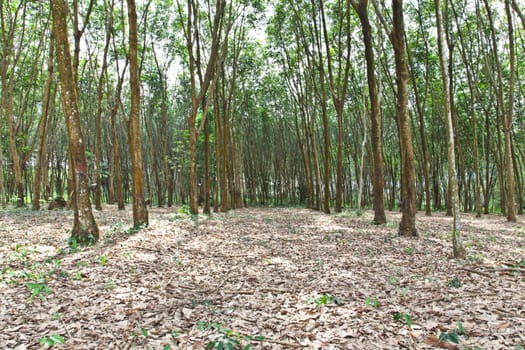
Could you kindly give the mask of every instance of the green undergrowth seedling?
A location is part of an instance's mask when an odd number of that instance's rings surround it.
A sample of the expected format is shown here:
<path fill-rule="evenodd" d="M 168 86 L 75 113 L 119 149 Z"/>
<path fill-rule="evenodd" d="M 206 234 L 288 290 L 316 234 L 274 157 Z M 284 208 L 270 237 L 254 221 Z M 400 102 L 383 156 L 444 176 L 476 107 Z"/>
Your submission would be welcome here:
<path fill-rule="evenodd" d="M 455 344 L 459 344 L 461 340 L 459 336 L 463 336 L 468 339 L 468 334 L 464 328 L 461 322 L 458 321 L 456 327 L 452 331 L 440 333 L 439 338 L 439 340 L 444 341 L 450 342 Z"/>
<path fill-rule="evenodd" d="M 137 233 L 146 227 L 146 224 L 141 224 L 129 228 L 126 232 L 130 236 L 135 234 Z"/>
<path fill-rule="evenodd" d="M 106 255 L 102 255 L 98 257 L 99 262 L 101 266 L 105 266 L 107 262 L 107 257 Z"/>
<path fill-rule="evenodd" d="M 35 250 L 31 248 L 25 247 L 20 243 L 17 243 L 14 248 L 14 252 L 10 255 L 13 260 L 24 260 L 28 258 Z"/>
<path fill-rule="evenodd" d="M 393 314 L 393 317 L 394 321 L 398 322 L 403 320 L 410 329 L 412 327 L 412 323 L 411 316 L 407 313 L 401 313 L 397 311 Z"/>
<path fill-rule="evenodd" d="M 51 291 L 49 287 L 46 283 L 42 282 L 27 282 L 25 286 L 27 287 L 31 294 L 27 302 L 32 303 L 35 298 L 38 297 L 43 300 L 47 295 L 51 294 Z"/>
<path fill-rule="evenodd" d="M 244 350 L 248 350 L 252 348 L 254 342 L 260 342 L 264 341 L 264 337 L 259 335 L 243 335 L 230 329 L 222 327 L 219 323 L 215 322 L 212 323 L 203 321 L 198 321 L 196 325 L 198 330 L 203 331 L 212 330 L 220 334 L 213 340 L 207 343 L 205 349 L 230 350 L 240 349 Z"/>
<path fill-rule="evenodd" d="M 191 209 L 189 205 L 185 204 L 184 203 L 177 211 L 177 213 L 181 214 L 190 215 L 191 213 Z"/>
<path fill-rule="evenodd" d="M 412 247 L 406 247 L 404 250 L 405 254 L 409 255 L 413 255 L 414 253 L 414 248 Z"/>
<path fill-rule="evenodd" d="M 319 307 L 330 304 L 341 305 L 342 303 L 340 299 L 338 297 L 327 294 L 324 294 L 319 297 L 315 298 L 309 298 L 307 301 L 308 305 L 312 303 Z"/>
<path fill-rule="evenodd" d="M 56 334 L 54 334 L 47 337 L 43 337 L 39 339 L 39 343 L 46 346 L 52 347 L 57 344 L 63 344 L 65 341 L 64 337 L 61 336 Z"/>
<path fill-rule="evenodd" d="M 448 286 L 451 288 L 460 288 L 462 285 L 457 276 L 454 277 L 454 278 L 448 281 Z"/>
<path fill-rule="evenodd" d="M 367 297 L 365 300 L 365 304 L 369 306 L 373 306 L 374 308 L 378 308 L 379 306 L 379 300 L 378 302 L 377 298 L 371 297 Z"/>

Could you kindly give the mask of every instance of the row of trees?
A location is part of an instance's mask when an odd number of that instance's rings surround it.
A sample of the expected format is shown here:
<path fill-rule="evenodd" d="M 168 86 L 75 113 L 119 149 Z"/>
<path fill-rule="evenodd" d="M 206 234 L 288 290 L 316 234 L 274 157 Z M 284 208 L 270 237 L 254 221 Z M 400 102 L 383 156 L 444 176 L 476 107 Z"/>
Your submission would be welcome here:
<path fill-rule="evenodd" d="M 147 223 L 146 197 L 159 206 L 188 203 L 192 212 L 230 209 L 248 205 L 304 205 L 313 209 L 339 212 L 345 207 L 374 207 L 374 222 L 385 223 L 385 208 L 402 207 L 401 234 L 416 235 L 415 211 L 446 210 L 455 217 L 453 231 L 459 232 L 459 210 L 481 213 L 502 212 L 512 222 L 523 209 L 524 139 L 522 63 L 515 59 L 525 52 L 523 8 L 514 0 L 446 0 L 422 1 L 335 0 L 215 1 L 184 0 L 135 2 L 130 0 L 82 0 L 42 2 L 7 0 L 0 3 L 2 52 L 0 59 L 2 130 L 0 200 L 22 206 L 31 200 L 33 208 L 39 209 L 41 197 L 66 196 L 83 214 L 89 205 L 90 186 L 95 207 L 102 210 L 102 203 L 133 204 L 135 224 Z M 457 255 L 461 255 L 460 235 L 455 240 Z M 69 124 L 78 119 L 78 127 Z"/>

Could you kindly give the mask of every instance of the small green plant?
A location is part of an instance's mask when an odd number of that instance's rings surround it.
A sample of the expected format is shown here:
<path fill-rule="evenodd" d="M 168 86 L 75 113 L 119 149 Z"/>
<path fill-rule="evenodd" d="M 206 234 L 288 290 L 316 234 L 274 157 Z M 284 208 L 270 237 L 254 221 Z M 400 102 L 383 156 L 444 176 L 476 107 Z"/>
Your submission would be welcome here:
<path fill-rule="evenodd" d="M 29 298 L 29 302 L 33 302 L 34 298 L 39 297 L 40 299 L 44 299 L 47 295 L 51 294 L 51 291 L 49 287 L 45 283 L 41 282 L 30 282 L 26 283 L 26 285 L 27 289 L 28 288 L 31 293 L 30 297 Z"/>
<path fill-rule="evenodd" d="M 61 320 L 62 318 L 62 314 L 57 312 L 54 312 L 52 316 L 54 320 Z"/>
<path fill-rule="evenodd" d="M 274 219 L 270 217 L 265 217 L 264 220 L 265 224 L 270 224 L 274 222 Z"/>
<path fill-rule="evenodd" d="M 460 288 L 462 285 L 457 276 L 454 277 L 454 278 L 448 281 L 448 286 L 451 288 Z"/>
<path fill-rule="evenodd" d="M 405 254 L 409 255 L 413 255 L 414 253 L 414 248 L 412 247 L 406 247 L 404 250 Z"/>
<path fill-rule="evenodd" d="M 185 204 L 183 205 L 176 211 L 180 214 L 190 215 L 191 213 L 191 209 L 189 205 Z"/>
<path fill-rule="evenodd" d="M 461 322 L 458 321 L 455 329 L 449 332 L 440 333 L 439 338 L 439 340 L 443 341 L 447 341 L 455 344 L 459 344 L 461 340 L 459 336 L 465 336 L 468 340 L 468 334 L 464 328 Z"/>
<path fill-rule="evenodd" d="M 76 280 L 83 280 L 83 276 L 81 271 L 79 271 L 75 272 L 75 273 L 71 275 L 71 279 Z"/>
<path fill-rule="evenodd" d="M 123 222 L 113 222 L 115 223 L 111 223 L 109 228 L 110 232 L 116 233 L 122 231 L 123 225 L 124 225 Z"/>
<path fill-rule="evenodd" d="M 393 318 L 395 322 L 399 321 L 404 320 L 407 326 L 410 328 L 412 327 L 412 323 L 411 316 L 407 313 L 401 313 L 396 311 L 393 315 Z"/>
<path fill-rule="evenodd" d="M 55 334 L 54 334 L 47 337 L 43 337 L 39 339 L 39 343 L 43 344 L 43 345 L 51 347 L 57 344 L 63 344 L 65 340 L 62 336 Z"/>
<path fill-rule="evenodd" d="M 100 266 L 105 266 L 107 262 L 107 256 L 105 255 L 100 256 L 98 257 L 99 263 L 102 265 Z"/>
<path fill-rule="evenodd" d="M 71 253 L 75 253 L 78 251 L 79 243 L 76 238 L 72 237 L 68 239 L 68 246 L 70 250 Z"/>
<path fill-rule="evenodd" d="M 34 249 L 22 246 L 22 244 L 20 243 L 18 243 L 15 245 L 14 252 L 12 255 L 13 258 L 17 260 L 23 260 L 27 258 L 30 254 L 34 252 Z"/>
<path fill-rule="evenodd" d="M 377 299 L 372 297 L 367 297 L 365 300 L 365 304 L 377 308 L 379 307 L 379 303 Z"/>
<path fill-rule="evenodd" d="M 145 224 L 141 224 L 129 228 L 126 232 L 130 236 L 135 234 L 147 226 Z"/>
<path fill-rule="evenodd" d="M 323 294 L 323 295 L 317 298 L 311 298 L 307 300 L 307 303 L 313 303 L 318 307 L 329 304 L 341 305 L 342 303 L 340 299 L 338 297 L 327 294 Z"/>
<path fill-rule="evenodd" d="M 211 323 L 202 321 L 197 322 L 197 329 L 200 331 L 213 330 L 221 334 L 213 340 L 207 343 L 205 349 L 230 350 L 238 349 L 247 350 L 253 348 L 253 342 L 263 342 L 265 337 L 257 335 L 243 335 L 230 329 L 222 327 L 218 322 Z"/>
<path fill-rule="evenodd" d="M 472 263 L 482 263 L 484 259 L 483 254 L 479 253 L 471 255 L 469 255 L 467 256 L 467 260 Z"/>
<path fill-rule="evenodd" d="M 112 279 L 108 279 L 105 283 L 105 288 L 111 290 L 116 288 L 116 284 L 115 283 Z"/>

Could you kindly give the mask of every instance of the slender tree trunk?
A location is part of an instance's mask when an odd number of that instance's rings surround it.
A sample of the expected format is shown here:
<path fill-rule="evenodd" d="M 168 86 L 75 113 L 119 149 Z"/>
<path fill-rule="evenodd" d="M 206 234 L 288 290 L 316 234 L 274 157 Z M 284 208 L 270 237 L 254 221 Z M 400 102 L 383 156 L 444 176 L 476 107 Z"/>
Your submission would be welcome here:
<path fill-rule="evenodd" d="M 362 199 L 364 184 L 365 184 L 364 177 L 364 161 L 366 150 L 367 137 L 368 133 L 366 122 L 364 115 L 366 109 L 366 105 L 363 105 L 363 111 L 361 115 L 362 116 L 363 130 L 363 138 L 361 146 L 361 150 L 359 170 L 358 179 L 359 177 L 359 184 L 357 196 L 357 214 L 360 215 L 362 214 L 361 210 L 362 204 Z"/>
<path fill-rule="evenodd" d="M 16 133 L 13 112 L 13 100 L 14 78 L 12 75 L 9 79 L 7 73 L 9 62 L 9 56 L 6 55 L 2 60 L 1 75 L 1 85 L 2 107 L 7 123 L 9 145 L 9 149 L 13 165 L 13 172 L 15 180 L 15 187 L 17 194 L 17 198 L 16 207 L 20 208 L 24 206 L 24 186 L 22 176 L 22 169 L 16 143 Z M 14 65 L 10 68 L 14 71 Z"/>
<path fill-rule="evenodd" d="M 505 0 L 505 6 L 507 17 L 509 41 L 509 57 L 510 69 L 509 76 L 508 105 L 507 112 L 504 116 L 504 123 L 503 127 L 505 146 L 505 161 L 507 185 L 507 221 L 512 222 L 516 222 L 515 191 L 515 184 L 512 151 L 512 125 L 514 105 L 515 60 L 515 48 L 513 22 L 510 6 L 510 0 Z"/>
<path fill-rule="evenodd" d="M 211 193 L 211 185 L 210 162 L 210 138 L 209 121 L 207 117 L 204 126 L 204 177 L 203 192 L 204 198 L 203 213 L 207 214 L 211 213 L 210 201 Z M 207 106 L 204 107 L 204 113 L 207 113 Z"/>
<path fill-rule="evenodd" d="M 399 228 L 399 234 L 405 236 L 417 236 L 417 232 L 415 224 L 416 208 L 416 197 L 415 180 L 414 157 L 410 118 L 408 107 L 408 89 L 409 73 L 406 59 L 405 44 L 404 15 L 403 17 L 403 0 L 393 0 L 392 4 L 393 8 L 393 22 L 392 41 L 394 49 L 396 69 L 397 99 L 397 115 L 399 122 L 400 145 L 403 181 L 402 182 L 401 196 L 402 206 L 402 217 Z"/>
<path fill-rule="evenodd" d="M 96 144 L 95 149 L 95 180 L 96 186 L 94 195 L 95 209 L 102 210 L 101 199 L 101 174 L 102 152 L 102 105 L 104 81 L 104 77 L 106 76 L 107 64 L 107 59 L 109 48 L 111 35 L 112 21 L 112 16 L 108 16 L 108 22 L 106 25 L 106 38 L 102 60 L 102 65 L 97 88 L 97 109 L 95 121 Z M 114 10 L 111 6 L 110 11 Z"/>
<path fill-rule="evenodd" d="M 72 237 L 82 244 L 88 244 L 97 241 L 99 237 L 99 230 L 92 213 L 89 192 L 88 169 L 85 151 L 85 145 L 80 126 L 80 118 L 78 108 L 78 101 L 76 83 L 73 72 L 68 39 L 67 20 L 67 3 L 63 0 L 51 0 L 51 6 L 53 17 L 53 31 L 56 42 L 56 51 L 64 112 L 69 138 L 69 144 L 71 157 L 73 161 L 72 165 L 75 176 L 76 194 L 74 204 L 74 223 L 72 231 Z"/>
<path fill-rule="evenodd" d="M 466 250 L 464 249 L 460 232 L 460 218 L 459 201 L 457 180 L 454 138 L 454 131 L 450 91 L 447 48 L 445 44 L 444 31 L 442 19 L 442 9 L 440 0 L 434 0 L 435 6 L 436 19 L 438 38 L 438 48 L 443 91 L 444 108 L 445 122 L 447 130 L 447 155 L 448 169 L 450 205 L 453 216 L 452 236 L 453 244 L 453 253 L 455 258 L 465 259 Z"/>
<path fill-rule="evenodd" d="M 54 39 L 51 35 L 49 50 L 48 69 L 44 91 L 43 95 L 42 114 L 38 129 L 38 138 L 37 136 L 38 143 L 35 167 L 34 183 L 33 187 L 32 210 L 40 210 L 40 200 L 42 177 L 42 172 L 47 170 L 47 166 L 44 161 L 46 157 L 44 152 L 46 148 L 47 126 L 48 122 L 50 99 L 52 94 L 51 91 L 53 83 L 54 65 Z"/>
<path fill-rule="evenodd" d="M 371 137 L 373 161 L 373 172 L 372 176 L 373 188 L 374 223 L 378 224 L 382 224 L 386 223 L 386 217 L 384 207 L 384 203 L 383 192 L 384 188 L 383 169 L 382 142 L 382 125 L 379 96 L 375 73 L 375 57 L 373 46 L 372 31 L 368 15 L 368 0 L 360 0 L 357 4 L 352 0 L 352 4 L 358 14 L 361 24 L 363 35 L 363 39 L 365 46 L 365 58 L 367 66 L 367 79 L 371 110 L 370 118 L 371 120 Z"/>
<path fill-rule="evenodd" d="M 130 73 L 131 99 L 131 110 L 128 122 L 129 143 L 132 168 L 132 182 L 133 222 L 135 227 L 143 225 L 148 225 L 148 210 L 145 202 L 144 189 L 144 176 L 140 129 L 140 86 L 139 75 L 137 27 L 137 15 L 136 11 L 135 0 L 127 0 L 128 6 L 129 34 L 129 51 Z"/>

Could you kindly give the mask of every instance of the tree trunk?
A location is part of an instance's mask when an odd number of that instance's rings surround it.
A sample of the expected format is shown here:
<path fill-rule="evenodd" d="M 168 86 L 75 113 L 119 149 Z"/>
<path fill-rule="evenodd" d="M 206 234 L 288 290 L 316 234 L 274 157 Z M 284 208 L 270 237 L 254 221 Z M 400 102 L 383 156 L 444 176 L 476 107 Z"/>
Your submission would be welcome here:
<path fill-rule="evenodd" d="M 512 222 L 516 222 L 515 189 L 515 184 L 512 151 L 512 126 L 514 103 L 514 92 L 515 70 L 515 47 L 514 36 L 513 21 L 510 9 L 510 0 L 505 0 L 505 6 L 508 24 L 509 48 L 509 61 L 510 65 L 508 95 L 508 103 L 507 112 L 504 116 L 504 123 L 503 127 L 505 146 L 505 162 L 507 186 L 507 221 Z"/>
<path fill-rule="evenodd" d="M 383 192 L 384 188 L 383 169 L 382 142 L 382 125 L 379 96 L 375 73 L 375 61 L 373 47 L 372 32 L 368 15 L 368 0 L 360 0 L 357 5 L 353 0 L 352 3 L 360 19 L 363 33 L 363 39 L 365 46 L 365 58 L 367 66 L 367 79 L 371 110 L 370 118 L 371 120 L 371 138 L 373 161 L 373 172 L 372 176 L 373 188 L 374 223 L 378 224 L 382 224 L 386 223 L 386 217 L 384 207 L 384 203 Z"/>
<path fill-rule="evenodd" d="M 42 105 L 42 115 L 39 124 L 37 137 L 38 143 L 35 167 L 34 183 L 33 187 L 32 210 L 40 210 L 40 201 L 42 172 L 47 170 L 47 166 L 44 161 L 46 157 L 44 152 L 46 148 L 47 127 L 48 121 L 50 101 L 54 70 L 54 39 L 51 35 L 49 50 L 48 69 L 44 91 Z"/>
<path fill-rule="evenodd" d="M 453 246 L 453 253 L 455 258 L 465 259 L 466 250 L 464 249 L 460 233 L 460 216 L 456 164 L 454 142 L 454 131 L 450 91 L 448 63 L 447 46 L 445 46 L 444 31 L 442 19 L 442 10 L 440 0 L 434 0 L 438 38 L 438 49 L 443 90 L 444 110 L 445 122 L 447 130 L 447 155 L 448 169 L 450 206 L 452 210 L 453 218 L 452 234 Z"/>
<path fill-rule="evenodd" d="M 131 110 L 128 122 L 129 144 L 132 167 L 132 192 L 133 214 L 133 222 L 135 227 L 148 225 L 148 213 L 144 193 L 144 174 L 142 158 L 142 153 L 140 129 L 140 92 L 139 69 L 138 58 L 137 17 L 135 0 L 127 0 L 128 6 L 129 34 L 129 51 L 130 73 L 131 101 Z"/>
<path fill-rule="evenodd" d="M 417 232 L 415 224 L 416 206 L 415 172 L 414 165 L 414 155 L 412 141 L 410 117 L 408 107 L 408 86 L 409 76 L 405 48 L 405 36 L 403 12 L 403 0 L 393 0 L 392 4 L 393 8 L 393 22 L 392 41 L 394 49 L 396 72 L 397 96 L 397 105 L 396 110 L 399 123 L 399 130 L 402 171 L 403 179 L 401 192 L 402 212 L 402 216 L 399 228 L 399 234 L 405 236 L 417 236 Z"/>
<path fill-rule="evenodd" d="M 74 222 L 72 232 L 72 238 L 77 240 L 81 244 L 89 244 L 98 240 L 99 236 L 99 231 L 92 213 L 89 192 L 88 169 L 85 151 L 85 145 L 80 126 L 80 121 L 76 83 L 73 73 L 72 64 L 68 39 L 67 20 L 67 3 L 63 0 L 52 0 L 51 5 L 53 17 L 53 31 L 56 42 L 56 51 L 64 112 L 69 138 L 69 146 L 73 161 L 71 171 L 74 172 L 76 189 L 76 194 L 74 202 Z"/>

